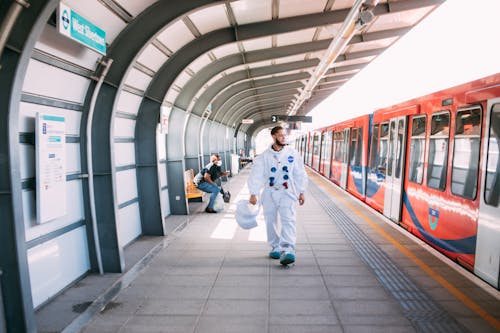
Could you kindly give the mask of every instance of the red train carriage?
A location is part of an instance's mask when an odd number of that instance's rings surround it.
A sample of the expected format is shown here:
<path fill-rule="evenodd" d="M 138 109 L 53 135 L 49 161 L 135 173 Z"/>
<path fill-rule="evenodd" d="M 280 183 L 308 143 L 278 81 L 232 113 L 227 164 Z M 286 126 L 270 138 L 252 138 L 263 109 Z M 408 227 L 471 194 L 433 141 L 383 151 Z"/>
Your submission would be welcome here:
<path fill-rule="evenodd" d="M 327 152 L 330 132 L 332 143 L 330 174 L 325 171 L 326 162 L 320 156 L 319 172 L 360 199 L 366 194 L 366 203 L 401 225 L 443 253 L 466 267 L 498 289 L 500 277 L 500 161 L 500 73 L 492 76 L 445 90 L 377 111 L 373 115 L 371 126 L 369 116 L 360 117 L 320 130 L 321 136 L 326 142 L 319 147 Z M 367 177 L 364 176 L 367 155 L 369 159 Z M 368 147 L 369 126 L 371 139 Z"/>
<path fill-rule="evenodd" d="M 319 152 L 318 163 L 313 163 L 313 168 L 338 185 L 360 199 L 364 201 L 365 193 L 365 186 L 368 146 L 368 142 L 370 123 L 370 115 L 365 115 L 336 125 L 320 129 L 317 136 L 319 139 L 317 145 Z"/>

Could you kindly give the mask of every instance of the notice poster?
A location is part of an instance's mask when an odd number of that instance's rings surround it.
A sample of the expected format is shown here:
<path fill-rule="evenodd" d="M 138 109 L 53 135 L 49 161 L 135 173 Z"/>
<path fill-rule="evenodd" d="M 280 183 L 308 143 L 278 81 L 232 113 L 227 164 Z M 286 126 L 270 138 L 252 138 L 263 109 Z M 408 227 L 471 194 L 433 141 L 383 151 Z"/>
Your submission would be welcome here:
<path fill-rule="evenodd" d="M 36 191 L 37 223 L 39 224 L 47 222 L 66 214 L 66 173 L 65 150 L 65 118 L 60 116 L 37 113 L 35 134 L 36 166 Z"/>

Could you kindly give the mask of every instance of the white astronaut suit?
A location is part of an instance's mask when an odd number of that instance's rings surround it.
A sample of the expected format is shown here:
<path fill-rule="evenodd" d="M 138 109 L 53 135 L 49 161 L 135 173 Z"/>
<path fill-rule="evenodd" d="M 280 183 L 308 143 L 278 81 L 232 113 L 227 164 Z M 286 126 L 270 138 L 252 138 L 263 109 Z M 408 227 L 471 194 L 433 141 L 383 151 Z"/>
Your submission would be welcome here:
<path fill-rule="evenodd" d="M 290 253 L 295 257 L 296 229 L 296 207 L 299 196 L 306 190 L 308 179 L 303 163 L 302 158 L 296 150 L 290 147 L 286 146 L 279 151 L 275 151 L 272 146 L 263 153 L 255 158 L 248 182 L 248 187 L 251 195 L 259 196 L 263 208 L 267 229 L 268 242 L 272 249 L 270 255 L 272 258 L 279 259 L 272 256 L 273 251 Z M 281 233 L 279 232 L 277 215 L 279 213 L 281 221 Z M 259 195 L 262 188 L 264 188 L 260 197 Z"/>

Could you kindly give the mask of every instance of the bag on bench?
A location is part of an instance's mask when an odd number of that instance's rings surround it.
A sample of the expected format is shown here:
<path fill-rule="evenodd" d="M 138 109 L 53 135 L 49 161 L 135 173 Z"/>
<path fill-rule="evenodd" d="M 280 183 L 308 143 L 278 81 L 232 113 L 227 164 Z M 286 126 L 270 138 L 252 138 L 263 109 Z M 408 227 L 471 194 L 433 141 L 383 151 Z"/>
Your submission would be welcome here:
<path fill-rule="evenodd" d="M 201 171 L 196 174 L 197 175 L 193 178 L 193 182 L 197 187 L 204 179 L 204 177 L 205 173 L 209 170 L 206 168 L 202 168 Z"/>

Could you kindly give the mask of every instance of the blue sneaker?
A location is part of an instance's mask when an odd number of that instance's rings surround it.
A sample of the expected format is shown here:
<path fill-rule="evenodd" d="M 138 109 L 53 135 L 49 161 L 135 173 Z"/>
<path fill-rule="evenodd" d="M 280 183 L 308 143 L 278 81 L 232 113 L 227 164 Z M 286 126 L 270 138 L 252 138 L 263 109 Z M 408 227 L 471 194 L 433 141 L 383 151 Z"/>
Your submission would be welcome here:
<path fill-rule="evenodd" d="M 295 262 L 295 255 L 291 253 L 289 253 L 283 252 L 280 258 L 280 264 L 285 266 L 291 264 Z"/>
<path fill-rule="evenodd" d="M 281 252 L 276 249 L 278 248 L 273 248 L 271 252 L 269 252 L 269 257 L 272 259 L 280 259 Z"/>

